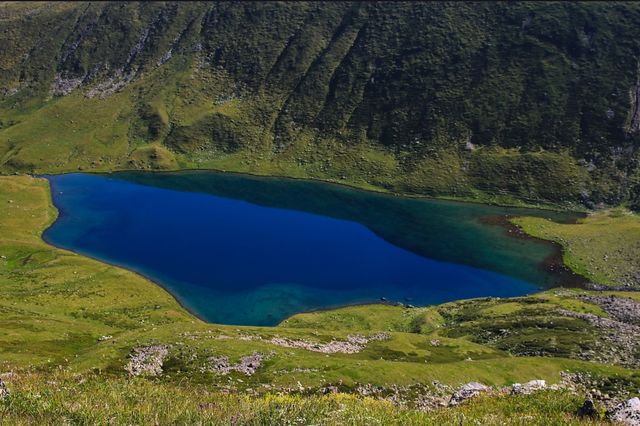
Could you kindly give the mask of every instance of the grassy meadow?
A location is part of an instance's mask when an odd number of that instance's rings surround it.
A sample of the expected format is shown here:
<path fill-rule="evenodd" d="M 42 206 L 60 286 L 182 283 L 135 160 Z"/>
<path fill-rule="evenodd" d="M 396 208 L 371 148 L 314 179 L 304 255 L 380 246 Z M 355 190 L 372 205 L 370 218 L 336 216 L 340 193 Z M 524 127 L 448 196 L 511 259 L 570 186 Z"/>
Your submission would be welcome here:
<path fill-rule="evenodd" d="M 46 180 L 27 176 L 0 176 L 0 376 L 11 393 L 0 405 L 0 421 L 18 424 L 53 424 L 62 421 L 73 424 L 145 424 L 149 423 L 266 424 L 273 419 L 282 424 L 422 424 L 426 423 L 459 424 L 460 418 L 488 425 L 551 418 L 557 424 L 575 424 L 574 412 L 582 402 L 580 394 L 559 391 L 515 397 L 500 394 L 479 399 L 456 409 L 420 411 L 420 396 L 441 392 L 444 399 L 457 387 L 472 380 L 499 387 L 535 379 L 561 384 L 561 372 L 577 372 L 597 377 L 605 392 L 613 386 L 631 394 L 640 388 L 640 375 L 624 361 L 595 362 L 582 356 L 585 348 L 606 343 L 604 332 L 583 319 L 564 316 L 560 310 L 606 317 L 609 313 L 579 297 L 587 292 L 576 290 L 552 290 L 531 296 L 511 299 L 487 298 L 422 308 L 382 305 L 357 306 L 297 315 L 274 327 L 244 327 L 207 324 L 190 315 L 164 290 L 137 274 L 50 246 L 41 240 L 41 233 L 56 217 Z M 159 345 L 168 348 L 160 376 L 130 377 L 126 370 L 135 348 Z M 211 367 L 212 360 L 226 357 L 232 365 L 257 352 L 263 360 L 251 375 L 238 371 L 222 374 Z M 365 337 L 385 332 L 385 339 L 368 341 L 352 353 L 311 350 L 324 345 L 343 344 L 356 336 Z M 332 386 L 340 393 L 322 396 Z M 637 293 L 617 294 L 638 299 Z M 300 344 L 283 346 L 283 340 Z M 361 389 L 377 389 L 371 395 Z"/>
<path fill-rule="evenodd" d="M 563 247 L 563 261 L 572 270 L 595 283 L 614 287 L 637 286 L 640 281 L 640 216 L 622 208 L 597 211 L 575 224 L 561 224 L 540 218 L 527 217 L 517 218 L 513 221 L 528 234 L 543 239 L 554 241 Z"/>

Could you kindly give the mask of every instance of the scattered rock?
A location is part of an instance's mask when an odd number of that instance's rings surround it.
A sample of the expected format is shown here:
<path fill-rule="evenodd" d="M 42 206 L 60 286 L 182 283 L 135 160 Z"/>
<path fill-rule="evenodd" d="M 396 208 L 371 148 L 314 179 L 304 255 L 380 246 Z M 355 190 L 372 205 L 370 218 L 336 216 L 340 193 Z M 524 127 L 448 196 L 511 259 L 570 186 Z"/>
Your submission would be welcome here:
<path fill-rule="evenodd" d="M 231 370 L 231 366 L 229 360 L 227 356 L 221 356 L 219 357 L 209 357 L 207 361 L 208 361 L 208 369 L 214 372 L 219 374 L 224 375 L 228 374 Z"/>
<path fill-rule="evenodd" d="M 117 69 L 114 75 L 89 90 L 85 93 L 85 97 L 90 99 L 96 97 L 100 99 L 103 99 L 119 91 L 130 83 L 135 77 L 135 73 L 131 72 L 126 73 L 121 69 Z"/>
<path fill-rule="evenodd" d="M 391 336 L 389 333 L 381 332 L 369 336 L 355 335 L 351 335 L 347 337 L 347 341 L 341 341 L 333 340 L 327 343 L 318 343 L 301 340 L 296 340 L 288 338 L 275 337 L 270 340 L 270 343 L 280 346 L 290 348 L 296 348 L 305 349 L 311 351 L 330 354 L 331 353 L 345 353 L 350 354 L 357 353 L 364 349 L 369 342 L 377 340 L 388 340 Z"/>
<path fill-rule="evenodd" d="M 419 384 L 406 386 L 393 385 L 389 387 L 375 386 L 371 384 L 361 384 L 356 387 L 356 391 L 359 395 L 387 401 L 397 406 L 404 406 L 411 405 L 420 411 L 429 411 L 446 407 L 451 396 L 454 391 L 452 387 L 434 381 L 431 386 Z"/>
<path fill-rule="evenodd" d="M 147 375 L 150 376 L 157 376 L 161 374 L 164 360 L 168 354 L 168 347 L 163 345 L 152 345 L 143 347 L 134 348 L 130 356 L 130 360 L 125 369 L 133 376 Z"/>
<path fill-rule="evenodd" d="M 100 337 L 99 336 L 98 341 L 104 341 L 109 340 L 113 338 L 111 335 L 104 335 Z"/>
<path fill-rule="evenodd" d="M 612 317 L 621 322 L 628 323 L 626 324 L 640 325 L 640 303 L 631 298 L 612 296 L 583 296 L 578 298 L 588 303 L 592 303 L 599 306 Z"/>
<path fill-rule="evenodd" d="M 430 341 L 431 346 L 437 347 L 440 346 L 440 340 L 436 339 L 434 339 Z"/>
<path fill-rule="evenodd" d="M 262 364 L 264 357 L 261 353 L 255 352 L 252 355 L 243 357 L 241 358 L 239 363 L 235 367 L 236 371 L 243 373 L 248 376 L 253 375 L 256 371 Z"/>
<path fill-rule="evenodd" d="M 537 391 L 546 389 L 547 388 L 545 380 L 532 380 L 524 384 L 516 383 L 512 385 L 511 390 L 511 394 L 515 395 L 518 394 L 530 394 Z"/>
<path fill-rule="evenodd" d="M 454 406 L 459 404 L 482 393 L 488 392 L 490 389 L 489 387 L 483 384 L 476 382 L 472 382 L 464 385 L 457 390 L 451 397 L 448 404 L 450 406 Z"/>
<path fill-rule="evenodd" d="M 271 343 L 282 347 L 306 349 L 306 350 L 323 353 L 344 353 L 351 354 L 360 352 L 364 346 L 346 341 L 332 341 L 328 343 L 316 343 L 303 340 L 297 340 L 286 338 L 275 337 L 270 340 Z"/>
<path fill-rule="evenodd" d="M 338 387 L 336 386 L 327 386 L 320 389 L 322 394 L 338 393 Z"/>
<path fill-rule="evenodd" d="M 577 414 L 578 417 L 587 417 L 595 419 L 599 418 L 599 413 L 595 406 L 594 401 L 590 399 L 586 399 L 581 408 L 578 409 Z"/>
<path fill-rule="evenodd" d="M 226 375 L 233 371 L 239 372 L 249 376 L 253 375 L 267 358 L 266 356 L 258 352 L 254 352 L 252 355 L 241 357 L 238 363 L 234 364 L 230 364 L 229 358 L 227 356 L 215 357 L 210 357 L 208 360 L 209 364 L 207 369 L 221 375 Z"/>
<path fill-rule="evenodd" d="M 640 426 L 640 398 L 636 397 L 618 405 L 606 413 L 607 418 L 611 421 L 630 426 Z"/>
<path fill-rule="evenodd" d="M 590 323 L 591 325 L 604 331 L 601 335 L 602 341 L 596 342 L 596 346 L 577 355 L 582 359 L 603 363 L 618 364 L 627 367 L 636 368 L 640 367 L 640 359 L 636 355 L 640 349 L 640 341 L 637 337 L 640 333 L 640 326 L 625 322 L 615 319 L 605 318 L 589 313 L 579 313 L 562 309 L 557 312 L 565 316 L 581 319 Z"/>
<path fill-rule="evenodd" d="M 54 96 L 65 96 L 71 93 L 72 91 L 81 86 L 86 76 L 70 76 L 57 73 L 51 86 L 50 91 Z"/>
<path fill-rule="evenodd" d="M 0 401 L 5 399 L 9 396 L 9 392 L 7 389 L 6 385 L 2 379 L 0 379 Z"/>
<path fill-rule="evenodd" d="M 368 336 L 358 335 L 351 335 L 347 336 L 347 341 L 351 342 L 356 344 L 365 345 L 372 341 L 380 341 L 389 340 L 391 336 L 390 337 L 390 333 L 380 332 Z"/>

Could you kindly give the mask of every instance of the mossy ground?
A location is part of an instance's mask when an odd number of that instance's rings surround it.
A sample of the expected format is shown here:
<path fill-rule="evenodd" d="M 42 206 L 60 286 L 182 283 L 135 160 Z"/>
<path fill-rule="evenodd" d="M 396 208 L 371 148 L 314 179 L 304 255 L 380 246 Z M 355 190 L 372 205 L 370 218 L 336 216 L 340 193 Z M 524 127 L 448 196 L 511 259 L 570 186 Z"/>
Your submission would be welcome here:
<path fill-rule="evenodd" d="M 338 385 L 343 392 L 352 393 L 358 385 L 370 384 L 384 388 L 421 386 L 429 388 L 434 380 L 454 387 L 472 380 L 498 386 L 535 379 L 560 382 L 560 371 L 579 371 L 622 381 L 631 393 L 639 391 L 640 379 L 633 370 L 577 360 L 575 354 L 601 335 L 583 320 L 560 317 L 557 308 L 607 316 L 599 307 L 576 299 L 577 291 L 550 291 L 529 297 L 509 299 L 480 299 L 422 308 L 380 305 L 360 306 L 296 315 L 276 327 L 242 327 L 207 324 L 191 316 L 164 290 L 136 274 L 46 245 L 40 234 L 56 217 L 46 180 L 25 176 L 0 177 L 0 369 L 16 374 L 3 376 L 13 395 L 0 406 L 0 415 L 6 423 L 55 423 L 65 418 L 69 423 L 90 424 L 111 421 L 120 424 L 158 422 L 162 423 L 229 422 L 231 418 L 250 424 L 282 423 L 381 424 L 459 423 L 460 416 L 486 425 L 552 418 L 556 424 L 575 424 L 574 413 L 581 401 L 575 395 L 545 393 L 529 397 L 480 399 L 459 409 L 422 413 L 399 407 L 353 395 L 315 396 L 323 386 Z M 353 354 L 339 353 L 328 354 L 274 345 L 270 340 L 275 336 L 320 343 L 383 331 L 390 333 L 390 340 L 370 342 L 362 351 Z M 153 379 L 129 379 L 124 369 L 132 348 L 151 343 L 169 345 L 163 376 Z M 227 356 L 233 362 L 256 351 L 269 357 L 252 377 L 237 372 L 221 376 L 204 368 L 210 356 Z M 114 337 L 100 342 L 104 334 Z M 503 336 L 502 328 L 513 331 Z"/>

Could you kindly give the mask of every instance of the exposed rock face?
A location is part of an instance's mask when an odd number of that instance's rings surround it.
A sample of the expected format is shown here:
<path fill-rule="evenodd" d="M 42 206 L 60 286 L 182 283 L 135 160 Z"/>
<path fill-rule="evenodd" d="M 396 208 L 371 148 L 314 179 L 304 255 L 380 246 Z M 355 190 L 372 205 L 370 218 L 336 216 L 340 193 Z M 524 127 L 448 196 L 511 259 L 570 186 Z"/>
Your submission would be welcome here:
<path fill-rule="evenodd" d="M 511 394 L 530 394 L 537 391 L 547 389 L 546 380 L 532 380 L 523 384 L 517 383 L 513 384 L 511 388 Z"/>
<path fill-rule="evenodd" d="M 98 84 L 86 92 L 85 97 L 90 98 L 96 97 L 100 99 L 103 99 L 117 92 L 128 85 L 133 80 L 136 75 L 132 72 L 124 73 L 124 70 L 117 70 L 114 75 Z"/>
<path fill-rule="evenodd" d="M 477 396 L 482 393 L 488 392 L 490 389 L 489 387 L 483 384 L 476 382 L 472 382 L 464 385 L 457 390 L 452 396 L 449 402 L 448 406 L 454 406 L 459 404 L 469 399 Z"/>
<path fill-rule="evenodd" d="M 139 376 L 143 375 L 150 376 L 157 376 L 161 374 L 164 360 L 168 354 L 168 347 L 164 345 L 151 345 L 143 347 L 134 348 L 130 356 L 130 360 L 125 369 L 133 376 Z"/>
<path fill-rule="evenodd" d="M 9 395 L 9 393 L 3 380 L 1 378 L 0 380 L 0 400 L 2 400 L 8 397 Z"/>
<path fill-rule="evenodd" d="M 69 94 L 81 85 L 85 77 L 67 77 L 60 74 L 57 74 L 54 79 L 51 89 L 52 94 L 56 96 L 65 96 Z"/>
<path fill-rule="evenodd" d="M 640 426 L 640 398 L 636 397 L 618 405 L 611 410 L 607 412 L 607 418 L 611 421 L 630 426 Z"/>

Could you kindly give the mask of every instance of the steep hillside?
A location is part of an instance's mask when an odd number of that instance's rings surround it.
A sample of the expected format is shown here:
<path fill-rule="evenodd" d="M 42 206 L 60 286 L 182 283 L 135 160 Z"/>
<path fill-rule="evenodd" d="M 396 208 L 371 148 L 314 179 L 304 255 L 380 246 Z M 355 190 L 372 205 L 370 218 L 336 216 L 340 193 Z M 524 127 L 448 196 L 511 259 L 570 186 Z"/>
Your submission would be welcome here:
<path fill-rule="evenodd" d="M 636 3 L 522 3 L 312 2 L 158 3 L 5 3 L 0 6 L 0 170 L 5 173 L 136 168 L 211 168 L 327 179 L 409 193 L 485 198 L 504 194 L 531 202 L 607 204 L 639 203 L 640 85 L 640 6 Z"/>

